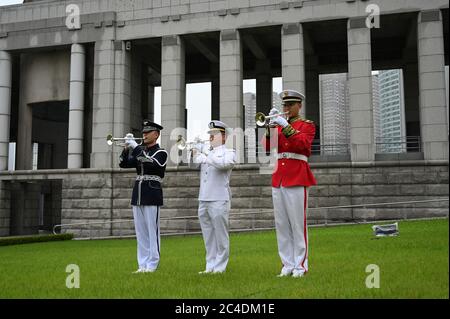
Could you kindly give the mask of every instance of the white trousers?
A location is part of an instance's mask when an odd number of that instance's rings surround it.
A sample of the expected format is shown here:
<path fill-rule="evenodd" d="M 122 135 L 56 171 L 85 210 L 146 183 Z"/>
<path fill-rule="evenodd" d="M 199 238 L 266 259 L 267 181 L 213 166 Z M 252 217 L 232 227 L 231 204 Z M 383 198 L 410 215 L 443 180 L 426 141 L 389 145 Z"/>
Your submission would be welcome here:
<path fill-rule="evenodd" d="M 306 211 L 308 203 L 308 187 L 298 186 L 297 187 L 279 188 L 272 188 L 275 223 L 279 255 L 283 264 L 283 272 L 290 272 L 295 271 L 300 273 L 304 273 L 308 271 L 308 238 L 306 216 Z"/>
<path fill-rule="evenodd" d="M 160 235 L 159 212 L 159 206 L 132 206 L 137 242 L 137 256 L 139 268 L 152 269 L 156 269 L 158 266 L 160 258 Z"/>
<path fill-rule="evenodd" d="M 229 257 L 229 225 L 228 221 L 230 206 L 230 201 L 199 201 L 199 205 L 198 214 L 206 251 L 206 270 L 222 272 L 226 270 Z"/>

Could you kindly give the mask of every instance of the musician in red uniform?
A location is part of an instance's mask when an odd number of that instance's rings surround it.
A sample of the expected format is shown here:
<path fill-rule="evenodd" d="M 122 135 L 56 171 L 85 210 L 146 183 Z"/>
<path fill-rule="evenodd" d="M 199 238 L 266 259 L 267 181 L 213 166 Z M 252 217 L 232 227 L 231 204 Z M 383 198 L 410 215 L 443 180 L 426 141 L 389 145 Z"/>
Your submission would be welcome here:
<path fill-rule="evenodd" d="M 306 213 L 308 202 L 308 188 L 317 183 L 311 171 L 308 162 L 308 158 L 311 154 L 311 147 L 315 134 L 315 124 L 311 121 L 303 119 L 298 115 L 305 95 L 293 90 L 285 90 L 280 95 L 282 100 L 283 112 L 289 112 L 286 116 L 277 116 L 272 118 L 270 124 L 277 126 L 271 129 L 267 127 L 265 135 L 262 140 L 262 144 L 268 152 L 272 146 L 270 140 L 278 142 L 277 156 L 278 160 L 272 175 L 272 191 L 275 221 L 279 255 L 283 265 L 281 272 L 278 276 L 282 277 L 286 276 L 301 277 L 308 271 L 308 239 Z M 280 112 L 274 108 L 269 115 L 273 115 Z"/>

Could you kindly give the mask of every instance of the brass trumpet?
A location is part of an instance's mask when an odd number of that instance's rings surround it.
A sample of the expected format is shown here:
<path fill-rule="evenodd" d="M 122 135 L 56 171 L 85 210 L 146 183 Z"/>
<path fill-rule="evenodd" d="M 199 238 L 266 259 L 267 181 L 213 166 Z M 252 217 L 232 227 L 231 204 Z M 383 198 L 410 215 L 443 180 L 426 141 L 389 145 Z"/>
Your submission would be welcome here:
<path fill-rule="evenodd" d="M 202 140 L 198 138 L 197 138 L 192 142 L 188 142 L 182 137 L 184 136 L 179 135 L 177 140 L 176 143 L 178 149 L 182 151 L 183 150 L 187 149 L 189 152 L 193 148 L 195 144 L 204 143 L 209 142 L 209 140 Z"/>
<path fill-rule="evenodd" d="M 143 140 L 142 138 L 135 138 L 133 134 L 132 133 L 128 133 L 125 137 L 121 138 L 113 137 L 112 134 L 107 135 L 106 139 L 109 146 L 115 145 L 118 146 L 126 146 L 126 144 L 125 142 L 121 142 L 119 141 L 124 141 L 130 139 L 134 139 L 132 140 L 139 141 L 140 139 L 140 144 L 142 144 Z"/>
<path fill-rule="evenodd" d="M 280 116 L 285 116 L 290 112 L 279 113 L 271 115 L 265 115 L 265 114 L 261 112 L 257 112 L 255 116 L 256 125 L 260 127 L 265 126 L 269 124 L 267 121 L 273 118 Z"/>

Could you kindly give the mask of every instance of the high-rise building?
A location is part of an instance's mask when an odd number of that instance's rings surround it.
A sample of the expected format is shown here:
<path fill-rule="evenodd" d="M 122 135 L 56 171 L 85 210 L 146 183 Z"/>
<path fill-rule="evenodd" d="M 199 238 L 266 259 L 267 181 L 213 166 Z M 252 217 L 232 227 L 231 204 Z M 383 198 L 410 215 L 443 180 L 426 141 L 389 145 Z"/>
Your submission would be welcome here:
<path fill-rule="evenodd" d="M 381 130 L 380 119 L 381 121 L 380 112 L 380 102 L 379 81 L 378 72 L 374 72 L 372 75 L 372 100 L 373 114 L 374 132 L 374 136 L 377 137 L 381 136 Z"/>
<path fill-rule="evenodd" d="M 244 117 L 245 125 L 244 129 L 251 128 L 255 128 L 256 126 L 255 122 L 256 106 L 256 93 L 247 92 L 243 94 L 244 112 Z"/>
<path fill-rule="evenodd" d="M 375 131 L 379 133 L 375 135 L 377 140 L 377 152 L 386 153 L 398 153 L 406 151 L 406 135 L 404 115 L 404 101 L 403 84 L 402 71 L 398 69 L 380 71 L 378 75 L 379 89 L 379 127 Z"/>
<path fill-rule="evenodd" d="M 349 112 L 347 76 L 344 72 L 339 74 L 332 74 L 320 75 L 320 88 L 321 96 L 320 101 L 321 109 L 321 150 L 322 154 L 338 154 L 346 151 L 347 147 L 340 147 L 349 144 Z"/>
<path fill-rule="evenodd" d="M 402 72 L 398 69 L 374 72 L 372 79 L 372 97 L 374 132 L 378 153 L 393 153 L 404 152 L 406 148 L 405 138 L 406 134 L 405 130 L 403 84 Z M 350 144 L 349 128 L 350 112 L 349 108 L 347 75 L 343 73 L 341 74 L 328 74 L 320 76 L 321 104 L 321 135 L 322 153 L 335 153 L 339 149 L 338 145 Z"/>

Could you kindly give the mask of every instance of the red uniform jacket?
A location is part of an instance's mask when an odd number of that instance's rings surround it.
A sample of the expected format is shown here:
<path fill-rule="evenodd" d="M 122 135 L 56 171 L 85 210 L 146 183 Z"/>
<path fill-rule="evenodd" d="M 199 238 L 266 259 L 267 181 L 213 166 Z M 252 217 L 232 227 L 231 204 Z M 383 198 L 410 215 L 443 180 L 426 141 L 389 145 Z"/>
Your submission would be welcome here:
<path fill-rule="evenodd" d="M 289 120 L 290 125 L 283 129 L 278 126 L 278 153 L 287 152 L 301 154 L 309 157 L 311 154 L 311 147 L 315 134 L 315 125 L 310 121 L 301 119 L 299 117 Z M 317 183 L 308 163 L 306 161 L 295 159 L 278 159 L 277 164 L 272 175 L 272 187 L 278 188 L 281 186 L 285 187 L 300 186 L 309 186 L 316 185 Z M 264 136 L 261 142 L 264 148 L 268 151 L 272 147 L 270 141 L 275 137 Z"/>

